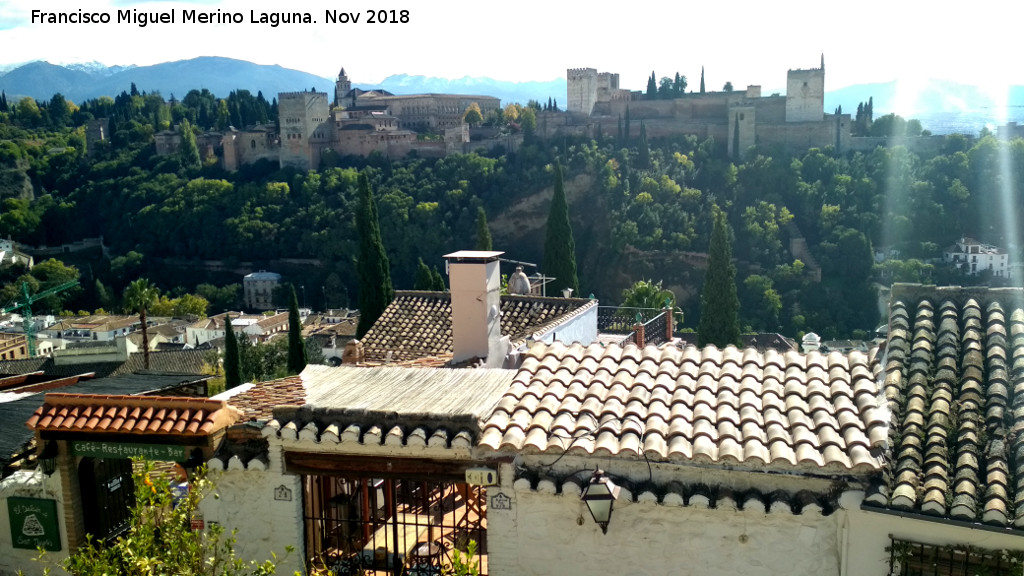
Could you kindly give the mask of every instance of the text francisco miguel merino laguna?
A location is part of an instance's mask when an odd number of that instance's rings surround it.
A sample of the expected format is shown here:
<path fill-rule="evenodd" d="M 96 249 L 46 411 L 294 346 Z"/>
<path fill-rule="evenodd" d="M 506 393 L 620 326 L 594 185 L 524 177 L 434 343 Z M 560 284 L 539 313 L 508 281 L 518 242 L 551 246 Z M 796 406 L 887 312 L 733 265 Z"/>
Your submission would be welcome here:
<path fill-rule="evenodd" d="M 162 11 L 144 11 L 136 9 L 120 9 L 115 12 L 91 12 L 80 9 L 71 11 L 49 12 L 36 9 L 31 10 L 31 24 L 131 24 L 144 27 L 150 24 L 262 24 L 276 27 L 282 24 L 317 24 L 309 12 L 267 12 L 250 10 L 248 20 L 242 12 L 231 12 L 218 9 L 214 11 L 203 11 L 191 9 L 172 9 Z M 327 9 L 325 16 L 325 23 L 409 23 L 409 10 L 367 10 L 363 12 L 346 12 Z"/>

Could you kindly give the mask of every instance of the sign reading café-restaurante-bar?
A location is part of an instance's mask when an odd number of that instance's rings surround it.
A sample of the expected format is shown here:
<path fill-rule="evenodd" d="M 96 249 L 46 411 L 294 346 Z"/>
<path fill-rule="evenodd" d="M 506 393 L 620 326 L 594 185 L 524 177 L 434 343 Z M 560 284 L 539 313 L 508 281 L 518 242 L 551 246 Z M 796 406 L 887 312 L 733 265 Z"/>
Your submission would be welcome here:
<path fill-rule="evenodd" d="M 181 462 L 186 460 L 186 447 L 177 445 L 164 445 L 108 442 L 86 441 L 72 441 L 71 446 L 71 453 L 76 456 L 104 458 L 124 458 L 143 457 L 151 460 L 172 461 Z"/>

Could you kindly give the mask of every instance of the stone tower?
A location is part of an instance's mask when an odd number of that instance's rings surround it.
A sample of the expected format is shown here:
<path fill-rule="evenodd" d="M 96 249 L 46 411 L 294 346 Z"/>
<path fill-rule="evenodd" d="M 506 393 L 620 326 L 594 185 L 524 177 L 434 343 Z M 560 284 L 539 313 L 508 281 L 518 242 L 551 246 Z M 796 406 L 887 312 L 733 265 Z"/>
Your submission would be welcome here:
<path fill-rule="evenodd" d="M 335 85 L 334 106 L 343 106 L 344 98 L 351 90 L 351 82 L 347 76 L 344 68 L 342 66 Z"/>
<path fill-rule="evenodd" d="M 820 68 L 814 69 L 789 70 L 787 76 L 786 107 L 786 122 L 806 122 L 810 121 L 819 122 L 824 119 L 824 82 L 825 78 L 824 59 L 822 55 Z"/>
<path fill-rule="evenodd" d="M 321 152 L 330 138 L 330 124 L 328 120 L 329 109 L 327 92 L 287 92 L 278 94 L 280 137 L 280 167 L 294 166 L 303 170 L 316 169 L 319 165 Z"/>
<path fill-rule="evenodd" d="M 567 69 L 567 111 L 581 113 L 589 115 L 593 112 L 594 106 L 597 101 L 598 83 L 598 74 L 596 69 L 592 68 Z"/>

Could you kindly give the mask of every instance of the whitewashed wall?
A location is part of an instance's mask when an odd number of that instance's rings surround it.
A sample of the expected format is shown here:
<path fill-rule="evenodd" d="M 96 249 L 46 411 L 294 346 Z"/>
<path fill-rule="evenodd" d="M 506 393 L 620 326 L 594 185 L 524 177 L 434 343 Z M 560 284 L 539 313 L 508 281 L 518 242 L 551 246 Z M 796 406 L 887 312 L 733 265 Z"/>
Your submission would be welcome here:
<path fill-rule="evenodd" d="M 68 555 L 68 541 L 63 508 L 65 499 L 62 493 L 59 472 L 48 478 L 38 471 L 18 471 L 0 482 L 0 576 L 16 575 L 20 569 L 27 576 L 43 575 L 43 569 L 49 567 L 54 576 L 66 573 L 56 566 Z M 7 501 L 7 497 L 21 497 L 51 499 L 57 500 L 59 529 L 61 534 L 61 551 L 46 553 L 46 565 L 36 561 L 39 555 L 36 550 L 14 549 L 13 545 Z"/>
<path fill-rule="evenodd" d="M 966 545 L 991 550 L 1011 550 L 1024 551 L 1024 537 L 1013 533 L 961 526 L 916 518 L 902 517 L 860 509 L 864 494 L 851 492 L 844 494 L 840 502 L 844 509 L 842 515 L 843 532 L 848 531 L 849 537 L 843 541 L 844 571 L 842 576 L 886 576 L 889 570 L 889 553 L 885 550 L 890 544 L 890 535 L 897 539 L 939 546 L 952 545 L 962 546 Z"/>
<path fill-rule="evenodd" d="M 838 516 L 824 516 L 814 509 L 797 516 L 787 509 L 771 512 L 682 506 L 682 502 L 663 504 L 652 501 L 627 502 L 625 497 L 616 503 L 607 534 L 603 534 L 576 493 L 554 494 L 554 484 L 544 483 L 532 491 L 524 479 L 510 485 L 503 480 L 501 486 L 489 487 L 488 532 L 489 573 L 498 576 L 539 575 L 589 575 L 598 574 L 731 576 L 737 574 L 748 576 L 807 575 L 821 576 L 840 575 Z M 505 511 L 496 506 L 495 496 L 509 496 L 511 508 Z"/>
<path fill-rule="evenodd" d="M 228 531 L 236 530 L 235 552 L 240 558 L 261 562 L 271 559 L 271 552 L 277 555 L 277 574 L 290 574 L 297 570 L 304 573 L 305 565 L 303 542 L 302 490 L 299 476 L 281 474 L 280 465 L 265 467 L 260 460 L 251 461 L 247 470 L 237 459 L 233 459 L 226 470 L 214 470 L 212 464 L 210 478 L 215 482 L 218 498 L 206 497 L 200 505 L 205 523 L 217 522 Z M 279 461 L 280 450 L 271 448 L 271 455 L 277 453 Z M 294 548 L 290 553 L 286 552 L 288 547 Z"/>

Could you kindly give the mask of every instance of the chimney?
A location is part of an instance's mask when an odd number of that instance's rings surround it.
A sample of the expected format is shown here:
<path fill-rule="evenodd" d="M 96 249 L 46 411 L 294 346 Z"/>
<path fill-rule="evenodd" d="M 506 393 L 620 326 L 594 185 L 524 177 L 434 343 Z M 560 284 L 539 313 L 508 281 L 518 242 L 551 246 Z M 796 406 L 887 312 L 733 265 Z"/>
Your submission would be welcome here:
<path fill-rule="evenodd" d="M 489 351 L 496 350 L 501 339 L 500 324 L 500 275 L 498 258 L 504 252 L 494 251 L 459 251 L 444 256 L 447 261 L 450 280 L 450 291 L 452 314 L 453 346 L 453 361 L 458 362 L 472 358 L 488 358 Z"/>

